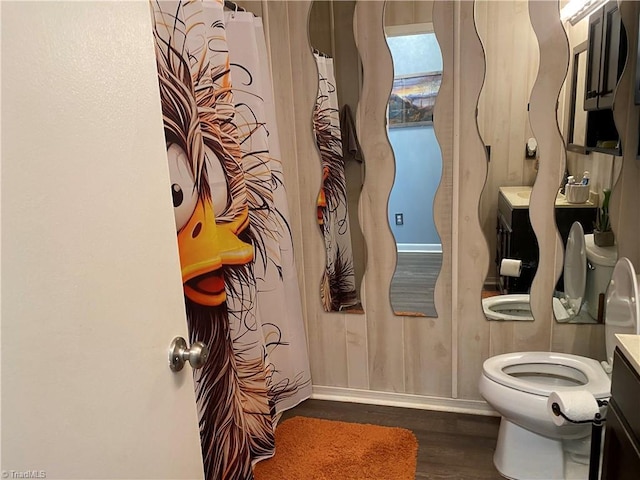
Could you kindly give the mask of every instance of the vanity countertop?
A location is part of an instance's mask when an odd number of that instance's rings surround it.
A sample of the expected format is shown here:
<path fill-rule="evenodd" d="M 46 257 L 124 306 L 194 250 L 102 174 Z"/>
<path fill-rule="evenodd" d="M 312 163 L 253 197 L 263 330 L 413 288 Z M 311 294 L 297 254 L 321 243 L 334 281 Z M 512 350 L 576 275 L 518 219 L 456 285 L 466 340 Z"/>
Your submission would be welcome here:
<path fill-rule="evenodd" d="M 522 209 L 529 208 L 529 204 L 532 187 L 530 186 L 508 186 L 503 187 L 499 187 L 499 191 L 504 197 L 513 209 Z M 586 202 L 578 204 L 567 202 L 566 197 L 559 192 L 556 197 L 555 206 L 557 208 L 595 208 L 596 204 L 591 199 Z"/>
<path fill-rule="evenodd" d="M 640 374 L 640 335 L 628 334 L 616 334 L 616 346 L 618 346 L 623 353 L 625 357 L 631 364 L 638 374 Z"/>

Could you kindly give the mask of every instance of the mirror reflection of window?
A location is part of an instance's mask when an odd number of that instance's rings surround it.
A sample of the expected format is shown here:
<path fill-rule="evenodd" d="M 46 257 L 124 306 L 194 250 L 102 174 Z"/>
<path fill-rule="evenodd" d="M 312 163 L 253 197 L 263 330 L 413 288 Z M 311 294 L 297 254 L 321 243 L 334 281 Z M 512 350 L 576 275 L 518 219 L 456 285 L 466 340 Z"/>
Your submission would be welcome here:
<path fill-rule="evenodd" d="M 442 175 L 442 156 L 433 125 L 433 109 L 442 78 L 442 55 L 431 24 L 412 24 L 402 26 L 386 27 L 385 31 L 394 66 L 394 82 L 388 109 L 388 136 L 394 153 L 396 169 L 394 185 L 390 195 L 388 207 L 389 222 L 397 244 L 397 264 L 391 287 L 391 302 L 394 312 L 399 315 L 426 316 L 437 316 L 434 301 L 434 288 L 442 264 L 442 251 L 441 242 L 433 219 L 433 201 Z"/>

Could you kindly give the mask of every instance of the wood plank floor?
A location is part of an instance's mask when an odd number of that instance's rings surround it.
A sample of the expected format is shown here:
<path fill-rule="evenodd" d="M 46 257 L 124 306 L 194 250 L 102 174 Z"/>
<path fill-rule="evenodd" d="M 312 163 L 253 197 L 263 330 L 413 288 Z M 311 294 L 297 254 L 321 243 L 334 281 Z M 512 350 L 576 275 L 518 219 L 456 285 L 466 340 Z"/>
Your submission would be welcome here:
<path fill-rule="evenodd" d="M 416 435 L 419 445 L 417 463 L 416 480 L 498 480 L 502 478 L 496 470 L 492 460 L 499 428 L 499 418 L 393 407 L 314 400 L 307 400 L 296 407 L 284 413 L 282 420 L 296 416 L 302 416 L 349 422 L 364 423 L 405 428 L 411 430 Z"/>
<path fill-rule="evenodd" d="M 441 268 L 442 258 L 442 253 L 398 252 L 396 269 L 391 285 L 391 301 L 394 312 L 399 313 L 419 314 L 431 317 L 438 316 L 434 304 L 434 292 L 435 284 Z"/>

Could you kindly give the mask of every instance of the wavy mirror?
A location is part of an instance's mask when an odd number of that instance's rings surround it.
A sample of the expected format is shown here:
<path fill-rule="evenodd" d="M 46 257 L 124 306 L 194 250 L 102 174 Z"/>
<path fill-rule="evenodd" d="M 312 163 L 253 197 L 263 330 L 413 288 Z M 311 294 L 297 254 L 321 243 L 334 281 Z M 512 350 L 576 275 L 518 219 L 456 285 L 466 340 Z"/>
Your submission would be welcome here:
<path fill-rule="evenodd" d="M 365 268 L 365 243 L 358 220 L 358 203 L 364 177 L 365 162 L 360 147 L 355 127 L 355 117 L 361 86 L 361 66 L 353 35 L 353 14 L 356 1 L 314 1 L 311 7 L 308 24 L 310 44 L 313 48 L 319 75 L 318 92 L 313 121 L 316 141 L 322 161 L 322 187 L 318 197 L 318 223 L 324 238 L 327 262 L 320 289 L 321 299 L 325 312 L 338 311 L 352 313 L 363 313 L 359 292 Z"/>
<path fill-rule="evenodd" d="M 489 273 L 483 295 L 483 307 L 488 320 L 533 320 L 528 296 L 538 265 L 537 240 L 529 218 L 529 200 L 538 164 L 537 141 L 529 123 L 527 112 L 530 93 L 536 79 L 539 56 L 538 44 L 529 19 L 527 1 L 498 2 L 477 1 L 475 11 L 476 26 L 485 49 L 487 72 L 478 110 L 478 122 L 481 135 L 487 146 L 489 172 L 481 203 L 481 216 L 486 236 L 495 253 L 495 260 Z M 594 24 L 604 26 L 607 38 L 619 38 L 623 35 L 613 2 L 581 20 L 574 18 L 564 24 L 572 53 L 568 73 L 558 100 L 558 120 L 567 148 L 567 172 L 555 200 L 556 225 L 565 251 L 563 268 L 551 299 L 556 321 L 568 323 L 594 323 L 602 320 L 604 293 L 608 280 L 606 273 L 615 262 L 615 247 L 596 246 L 593 233 L 599 203 L 613 184 L 619 147 L 611 110 L 616 71 L 606 86 L 590 87 L 593 77 L 589 64 L 604 59 L 616 69 L 620 67 L 619 46 L 604 47 L 602 39 L 587 41 L 590 31 L 600 31 Z M 599 108 L 590 105 L 595 90 L 605 92 Z M 595 55 L 588 51 L 590 45 L 601 45 L 602 51 Z M 603 267 L 595 276 L 599 263 Z"/>
<path fill-rule="evenodd" d="M 617 2 L 608 2 L 586 15 L 569 17 L 565 8 L 561 14 L 572 54 L 566 81 L 560 96 L 558 116 L 567 147 L 567 160 L 565 177 L 556 204 L 556 223 L 565 248 L 563 271 L 554 293 L 553 309 L 557 322 L 580 323 L 602 323 L 604 319 L 604 306 L 605 294 L 617 256 L 617 252 L 607 215 L 602 215 L 601 205 L 608 206 L 608 197 L 620 171 L 621 147 L 617 130 L 613 118 L 613 96 L 627 57 L 626 37 Z"/>
<path fill-rule="evenodd" d="M 529 306 L 529 292 L 538 264 L 538 244 L 529 219 L 529 202 L 532 186 L 536 178 L 538 164 L 537 145 L 529 122 L 528 105 L 531 91 L 537 75 L 539 59 L 538 43 L 530 21 L 527 2 L 479 0 L 475 4 L 475 24 L 485 51 L 486 71 L 484 84 L 479 98 L 477 119 L 480 135 L 486 146 L 488 162 L 488 173 L 480 204 L 480 218 L 493 258 L 483 291 L 483 307 L 486 317 L 491 320 L 533 320 Z"/>
<path fill-rule="evenodd" d="M 396 315 L 423 316 L 435 317 L 434 287 L 442 265 L 442 246 L 433 215 L 433 202 L 442 174 L 442 156 L 433 125 L 433 110 L 442 78 L 442 55 L 433 30 L 432 19 L 433 2 L 387 2 L 385 9 L 385 33 L 393 61 L 394 81 L 388 108 L 387 133 L 395 158 L 395 178 L 388 205 L 389 223 L 397 246 L 397 263 L 390 290 L 391 305 Z"/>

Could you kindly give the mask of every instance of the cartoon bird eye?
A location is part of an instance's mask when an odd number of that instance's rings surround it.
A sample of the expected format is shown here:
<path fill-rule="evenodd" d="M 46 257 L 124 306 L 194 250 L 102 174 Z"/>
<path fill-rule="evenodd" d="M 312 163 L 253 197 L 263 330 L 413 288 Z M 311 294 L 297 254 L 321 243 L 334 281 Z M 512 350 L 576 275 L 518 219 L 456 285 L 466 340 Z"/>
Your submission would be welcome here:
<path fill-rule="evenodd" d="M 180 231 L 187 223 L 194 211 L 198 200 L 198 193 L 195 187 L 195 180 L 189 168 L 189 161 L 185 151 L 181 147 L 174 143 L 169 146 L 167 151 L 171 184 L 171 190 L 173 201 L 175 218 L 177 230 Z"/>
<path fill-rule="evenodd" d="M 179 207 L 182 203 L 184 199 L 184 195 L 180 186 L 180 185 L 174 183 L 173 185 L 172 183 L 172 189 L 173 205 L 175 208 Z"/>
<path fill-rule="evenodd" d="M 207 146 L 205 146 L 205 153 L 207 164 L 207 171 L 214 211 L 216 217 L 222 216 L 230 202 L 228 190 L 227 178 L 222 166 L 221 161 L 213 150 Z"/>

